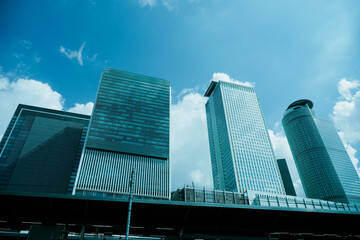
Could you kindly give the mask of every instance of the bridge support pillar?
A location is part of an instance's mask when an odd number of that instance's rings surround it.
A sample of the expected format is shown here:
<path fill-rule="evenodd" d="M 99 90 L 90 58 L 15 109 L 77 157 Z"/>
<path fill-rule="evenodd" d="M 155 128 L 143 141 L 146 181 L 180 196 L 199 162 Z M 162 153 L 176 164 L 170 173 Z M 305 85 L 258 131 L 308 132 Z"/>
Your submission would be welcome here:
<path fill-rule="evenodd" d="M 82 240 L 84 240 L 85 230 L 85 225 L 82 225 L 81 233 L 80 238 Z"/>
<path fill-rule="evenodd" d="M 31 224 L 30 230 L 28 234 L 27 240 L 53 240 L 62 238 L 62 234 L 65 229 L 65 226 L 49 225 L 37 225 L 33 224 L 32 226 Z"/>
<path fill-rule="evenodd" d="M 183 240 L 183 231 L 184 230 L 180 229 L 179 234 L 179 240 Z"/>

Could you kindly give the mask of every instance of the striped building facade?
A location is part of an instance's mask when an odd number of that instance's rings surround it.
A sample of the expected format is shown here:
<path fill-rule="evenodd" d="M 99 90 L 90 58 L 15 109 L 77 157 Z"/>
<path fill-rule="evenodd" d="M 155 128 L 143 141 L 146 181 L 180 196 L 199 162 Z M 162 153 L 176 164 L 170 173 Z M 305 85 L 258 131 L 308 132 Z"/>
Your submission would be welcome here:
<path fill-rule="evenodd" d="M 170 83 L 165 80 L 112 69 L 105 69 L 101 79 L 94 108 L 90 122 L 89 130 L 87 135 L 73 194 L 97 196 L 127 196 L 130 192 L 129 184 L 131 171 L 135 169 L 134 195 L 139 198 L 170 199 L 169 134 L 170 102 Z"/>

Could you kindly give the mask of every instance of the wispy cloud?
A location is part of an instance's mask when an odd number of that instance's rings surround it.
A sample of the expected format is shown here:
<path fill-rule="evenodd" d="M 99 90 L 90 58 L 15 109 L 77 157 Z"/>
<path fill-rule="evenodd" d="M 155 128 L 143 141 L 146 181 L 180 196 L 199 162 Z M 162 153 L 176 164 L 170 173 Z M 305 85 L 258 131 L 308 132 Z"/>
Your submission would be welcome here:
<path fill-rule="evenodd" d="M 66 49 L 64 48 L 66 47 L 60 46 L 60 52 L 66 55 L 71 60 L 75 58 L 82 67 L 83 65 L 83 54 L 82 56 L 83 49 L 86 43 L 87 42 L 83 42 L 83 43 L 79 50 L 78 51 L 74 50 Z"/>
<path fill-rule="evenodd" d="M 88 61 L 95 61 L 98 54 L 96 53 L 91 57 L 87 55 L 86 58 Z"/>
<path fill-rule="evenodd" d="M 83 104 L 75 103 L 75 106 L 69 109 L 68 111 L 71 112 L 79 113 L 84 114 L 91 115 L 93 108 L 94 104 L 93 102 L 89 102 L 85 104 Z"/>
<path fill-rule="evenodd" d="M 217 73 L 213 73 L 213 77 L 212 77 L 211 81 L 213 81 L 217 82 L 221 80 L 222 81 L 224 81 L 234 83 L 241 85 L 250 87 L 254 87 L 255 85 L 255 83 L 251 83 L 246 81 L 247 82 L 242 82 L 238 80 L 236 80 L 230 77 L 228 74 L 224 73 L 216 72 Z"/>
<path fill-rule="evenodd" d="M 159 4 L 157 3 L 159 2 L 170 11 L 173 11 L 177 6 L 177 0 L 159 0 L 161 1 L 155 0 L 139 0 L 139 5 L 142 7 L 150 7 L 151 9 Z"/>
<path fill-rule="evenodd" d="M 139 0 L 139 3 L 141 7 L 144 7 L 149 6 L 150 8 L 154 7 L 157 3 L 157 0 Z"/>
<path fill-rule="evenodd" d="M 177 0 L 161 0 L 161 1 L 163 5 L 164 6 L 170 11 L 174 10 L 177 6 Z"/>
<path fill-rule="evenodd" d="M 36 56 L 35 59 L 34 57 L 35 62 L 39 63 L 41 61 L 41 57 Z"/>
<path fill-rule="evenodd" d="M 19 43 L 19 45 L 27 50 L 29 50 L 31 45 L 32 45 L 32 42 L 29 40 L 20 40 Z"/>
<path fill-rule="evenodd" d="M 25 55 L 26 54 L 20 53 L 16 53 L 15 52 L 14 57 L 21 60 L 24 59 Z"/>

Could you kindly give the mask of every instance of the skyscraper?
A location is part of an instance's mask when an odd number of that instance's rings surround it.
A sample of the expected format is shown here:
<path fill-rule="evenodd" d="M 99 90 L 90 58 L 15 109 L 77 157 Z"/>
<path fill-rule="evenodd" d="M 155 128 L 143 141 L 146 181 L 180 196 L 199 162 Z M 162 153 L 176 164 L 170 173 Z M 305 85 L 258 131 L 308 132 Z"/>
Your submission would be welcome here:
<path fill-rule="evenodd" d="M 5 133 L 0 143 L 0 190 L 7 191 L 53 193 L 65 194 L 67 193 L 71 194 L 73 188 L 83 146 L 89 122 L 90 116 L 38 107 L 24 105 L 20 104 L 17 108 Z"/>
<path fill-rule="evenodd" d="M 162 198 L 166 199 L 170 198 L 169 145 L 169 121 L 170 99 L 170 87 L 169 82 L 165 80 L 107 68 L 102 75 L 99 86 L 96 101 L 92 115 L 74 191 L 74 194 L 101 196 L 123 196 L 130 193 L 129 183 L 131 171 L 134 167 L 135 172 L 134 195 L 139 197 Z"/>
<path fill-rule="evenodd" d="M 278 166 L 280 171 L 281 177 L 283 181 L 286 193 L 286 195 L 296 196 L 296 194 L 292 180 L 287 164 L 285 159 L 277 159 Z"/>
<path fill-rule="evenodd" d="M 316 117 L 313 109 L 313 104 L 310 100 L 302 99 L 290 104 L 285 113 L 282 121 L 295 162 L 307 197 L 342 202 L 360 202 L 360 180 L 352 163 L 331 121 Z"/>
<path fill-rule="evenodd" d="M 250 190 L 261 191 L 278 194 L 285 194 L 284 188 L 276 161 L 275 157 L 258 98 L 253 87 L 240 84 L 222 81 L 216 82 L 212 81 L 204 95 L 209 98 L 206 104 L 206 110 L 208 131 L 211 155 L 212 169 L 214 185 L 215 189 L 222 190 L 243 192 Z"/>

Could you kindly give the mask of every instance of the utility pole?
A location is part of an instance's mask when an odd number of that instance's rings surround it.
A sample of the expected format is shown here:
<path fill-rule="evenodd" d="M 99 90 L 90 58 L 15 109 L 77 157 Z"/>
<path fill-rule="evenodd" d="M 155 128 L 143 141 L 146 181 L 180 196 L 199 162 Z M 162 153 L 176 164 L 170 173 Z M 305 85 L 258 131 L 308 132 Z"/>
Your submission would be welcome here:
<path fill-rule="evenodd" d="M 132 170 L 130 180 L 130 195 L 129 199 L 128 214 L 127 220 L 126 233 L 126 240 L 128 240 L 129 234 L 130 223 L 131 213 L 133 197 L 133 186 L 135 170 L 133 168 Z"/>

